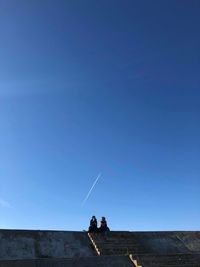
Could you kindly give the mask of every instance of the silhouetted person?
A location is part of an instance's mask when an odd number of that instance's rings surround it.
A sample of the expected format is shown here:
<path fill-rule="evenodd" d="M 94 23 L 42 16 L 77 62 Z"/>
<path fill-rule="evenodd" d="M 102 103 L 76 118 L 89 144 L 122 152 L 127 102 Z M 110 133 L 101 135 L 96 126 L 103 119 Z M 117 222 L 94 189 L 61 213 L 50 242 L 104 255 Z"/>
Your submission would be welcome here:
<path fill-rule="evenodd" d="M 110 231 L 110 230 L 107 225 L 107 222 L 105 217 L 102 217 L 100 222 L 100 226 L 98 230 L 100 233 L 104 233 L 105 232 Z"/>
<path fill-rule="evenodd" d="M 98 230 L 97 225 L 97 221 L 95 216 L 92 216 L 91 220 L 90 221 L 90 225 L 88 231 L 89 232 L 97 232 Z"/>

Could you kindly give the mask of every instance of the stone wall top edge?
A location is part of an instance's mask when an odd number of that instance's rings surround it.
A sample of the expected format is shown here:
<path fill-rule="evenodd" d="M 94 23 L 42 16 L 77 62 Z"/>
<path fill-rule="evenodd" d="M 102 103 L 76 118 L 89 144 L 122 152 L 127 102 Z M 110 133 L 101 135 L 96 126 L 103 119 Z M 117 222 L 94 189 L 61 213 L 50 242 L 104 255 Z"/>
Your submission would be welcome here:
<path fill-rule="evenodd" d="M 0 232 L 34 232 L 46 232 L 46 233 L 50 232 L 54 232 L 59 233 L 57 232 L 64 233 L 87 233 L 87 231 L 67 230 L 55 230 L 47 229 L 49 230 L 41 229 L 0 229 Z M 119 231 L 111 231 L 111 233 L 142 233 L 140 234 L 145 233 L 153 234 L 160 233 L 200 233 L 200 230 L 175 230 L 169 231 L 171 230 L 148 231 L 133 231 L 121 230 Z"/>

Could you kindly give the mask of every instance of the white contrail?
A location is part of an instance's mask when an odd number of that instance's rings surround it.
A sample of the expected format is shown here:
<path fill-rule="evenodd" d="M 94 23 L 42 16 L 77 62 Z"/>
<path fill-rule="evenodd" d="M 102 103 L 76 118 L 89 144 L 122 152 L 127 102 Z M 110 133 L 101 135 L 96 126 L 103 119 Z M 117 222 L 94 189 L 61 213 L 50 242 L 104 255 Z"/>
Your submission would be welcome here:
<path fill-rule="evenodd" d="M 93 184 L 85 198 L 82 203 L 82 206 L 85 204 L 89 197 L 93 189 L 101 176 L 101 174 L 100 172 Z"/>

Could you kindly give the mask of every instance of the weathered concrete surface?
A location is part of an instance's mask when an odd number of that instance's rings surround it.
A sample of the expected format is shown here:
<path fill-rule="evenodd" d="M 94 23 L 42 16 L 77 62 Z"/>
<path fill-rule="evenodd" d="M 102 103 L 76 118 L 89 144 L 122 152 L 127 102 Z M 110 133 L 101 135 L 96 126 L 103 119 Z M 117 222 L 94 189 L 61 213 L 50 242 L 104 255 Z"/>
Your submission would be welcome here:
<path fill-rule="evenodd" d="M 135 233 L 135 236 L 138 242 L 143 246 L 145 251 L 148 253 L 171 254 L 169 253 L 196 253 L 196 252 L 200 253 L 200 232 L 184 232 L 176 231 L 174 232 L 141 232 Z"/>
<path fill-rule="evenodd" d="M 96 254 L 91 245 L 88 238 L 87 233 L 83 232 L 57 231 L 48 231 L 26 230 L 0 230 L 0 259 L 25 259 L 48 258 L 62 258 L 83 257 L 87 257 L 96 255 Z"/>
<path fill-rule="evenodd" d="M 182 266 L 189 267 L 200 267 L 200 232 L 137 232 L 116 232 L 112 231 L 105 234 L 89 234 L 93 243 L 89 240 L 87 232 L 53 231 L 5 230 L 0 230 L 0 267 L 73 267 L 91 267 L 95 266 L 104 267 L 129 267 L 133 265 L 128 255 L 132 253 L 132 259 L 136 261 L 135 266 L 150 267 L 178 267 Z M 101 256 L 96 256 L 99 250 Z"/>
<path fill-rule="evenodd" d="M 117 232 L 111 231 L 104 235 L 96 234 L 91 234 L 92 239 L 95 243 L 100 255 L 111 255 L 134 254 L 161 254 L 194 253 L 200 253 L 200 232 L 185 232 L 181 231 L 169 232 Z"/>
<path fill-rule="evenodd" d="M 189 266 L 193 266 L 199 267 L 200 265 L 200 254 L 171 254 L 167 255 L 155 254 L 142 254 L 138 255 L 132 256 L 133 261 L 136 261 L 136 266 L 148 267 L 152 267 L 169 266 L 167 267 L 176 266 L 176 267 L 183 266 L 187 267 Z"/>
<path fill-rule="evenodd" d="M 71 259 L 73 258 L 65 259 L 48 259 L 28 260 L 16 260 L 4 261 L 0 261 L 0 267 L 133 267 L 133 265 L 128 256 L 96 256 L 92 257 L 77 258 Z"/>

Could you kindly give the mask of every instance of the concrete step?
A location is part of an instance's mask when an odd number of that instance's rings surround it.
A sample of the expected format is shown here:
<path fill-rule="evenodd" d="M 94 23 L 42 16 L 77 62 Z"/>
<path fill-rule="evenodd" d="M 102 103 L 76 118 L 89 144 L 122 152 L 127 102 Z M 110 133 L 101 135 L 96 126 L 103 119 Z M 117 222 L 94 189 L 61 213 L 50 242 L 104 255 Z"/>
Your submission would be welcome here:
<path fill-rule="evenodd" d="M 117 246 L 113 245 L 99 245 L 97 244 L 98 249 L 100 250 L 104 249 L 109 250 L 126 250 L 133 251 L 132 254 L 136 253 L 137 255 L 138 253 L 143 254 L 147 252 L 142 248 L 140 248 L 136 246 L 121 246 L 115 245 Z"/>
<path fill-rule="evenodd" d="M 0 260 L 0 267 L 95 267 L 133 267 L 133 264 L 130 259 L 129 256 L 96 256 L 92 257 L 71 258 L 61 259 L 50 259 L 20 260 Z"/>
<path fill-rule="evenodd" d="M 101 248 L 103 249 L 99 249 L 100 255 L 128 255 L 133 253 L 133 251 L 134 250 L 130 250 L 126 248 L 112 249 L 113 248 L 109 249 L 107 249 Z M 135 253 L 139 254 L 143 254 L 143 251 L 134 251 Z"/>
<path fill-rule="evenodd" d="M 162 255 L 154 254 L 156 255 L 139 254 L 141 255 L 132 255 L 132 258 L 136 260 L 139 263 L 137 264 L 143 266 L 141 267 L 149 266 L 147 267 L 152 267 L 169 266 L 183 266 L 196 265 L 200 266 L 200 254 L 180 254 Z"/>
<path fill-rule="evenodd" d="M 159 265 L 159 267 L 200 267 L 200 265 L 198 264 L 192 265 L 194 264 L 190 265 L 186 264 L 174 265 L 161 265 L 163 264 Z M 143 265 L 140 267 L 148 267 L 151 265 L 146 264 L 148 265 Z"/>
<path fill-rule="evenodd" d="M 193 264 L 192 265 L 188 264 L 190 265 L 186 264 L 175 265 L 171 265 L 159 264 L 161 265 L 157 265 L 155 266 L 164 267 L 200 267 L 200 264 Z M 140 266 L 142 265 L 135 266 L 138 267 L 154 267 L 154 265 L 151 265 L 147 264 L 145 265 Z"/>

